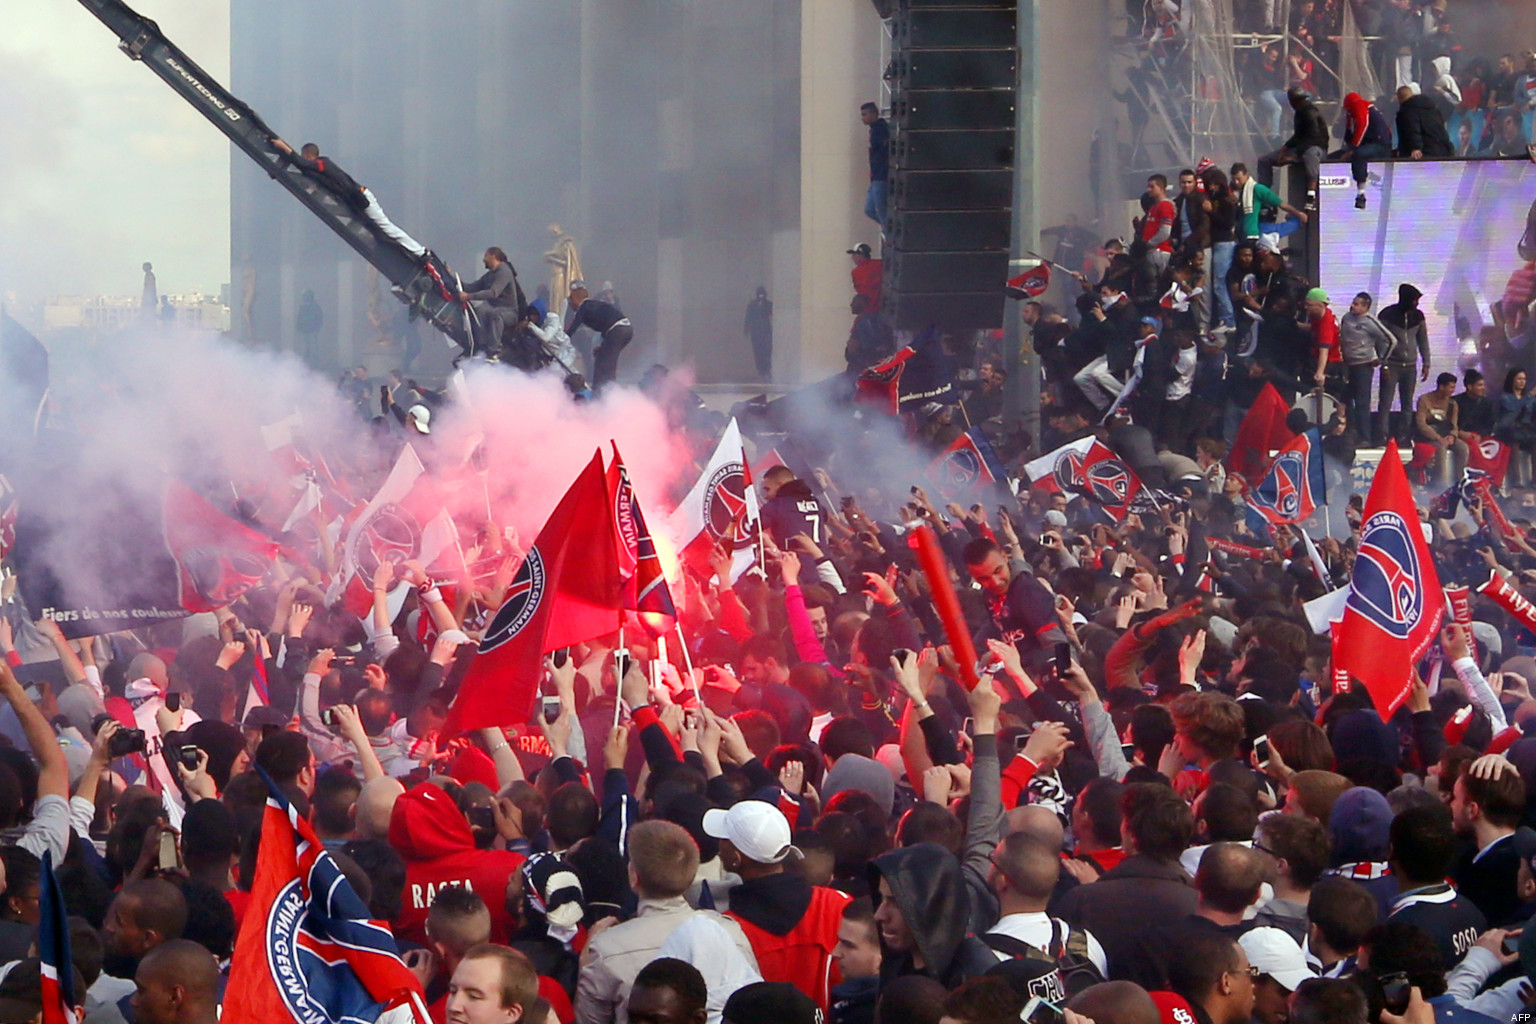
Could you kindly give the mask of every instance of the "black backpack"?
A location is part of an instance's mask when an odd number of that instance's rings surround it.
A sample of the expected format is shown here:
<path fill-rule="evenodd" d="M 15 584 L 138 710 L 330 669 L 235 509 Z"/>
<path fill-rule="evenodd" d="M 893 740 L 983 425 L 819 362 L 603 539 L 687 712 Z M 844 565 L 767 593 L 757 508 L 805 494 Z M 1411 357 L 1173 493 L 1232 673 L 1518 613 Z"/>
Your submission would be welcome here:
<path fill-rule="evenodd" d="M 1049 948 L 1045 950 L 1007 935 L 989 933 L 979 936 L 986 945 L 996 952 L 1014 960 L 1023 960 L 1055 970 L 1059 976 L 1062 990 L 1059 998 L 1068 999 L 1093 985 L 1107 980 L 1090 957 L 1086 932 L 1079 928 L 1064 928 L 1064 922 L 1052 918 L 1052 935 Z"/>

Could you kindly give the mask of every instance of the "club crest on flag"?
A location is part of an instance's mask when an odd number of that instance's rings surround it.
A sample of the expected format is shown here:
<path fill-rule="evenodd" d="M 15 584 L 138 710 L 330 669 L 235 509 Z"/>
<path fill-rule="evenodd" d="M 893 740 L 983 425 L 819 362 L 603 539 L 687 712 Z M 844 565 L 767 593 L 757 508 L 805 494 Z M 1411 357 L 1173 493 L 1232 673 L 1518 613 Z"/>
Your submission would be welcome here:
<path fill-rule="evenodd" d="M 266 946 L 269 965 L 278 994 L 296 1021 L 329 1020 L 329 1015 L 323 1007 L 314 1005 L 310 993 L 312 972 L 323 978 L 328 965 L 321 949 L 331 941 L 314 933 L 308 925 L 309 903 L 305 897 L 301 879 L 295 878 L 279 892 L 273 902 L 266 924 Z M 341 873 L 329 856 L 316 860 L 311 872 L 311 884 L 316 892 L 330 893 Z M 392 952 L 381 944 L 375 951 L 382 956 Z"/>
<path fill-rule="evenodd" d="M 1347 605 L 1394 639 L 1407 639 L 1424 614 L 1424 597 L 1420 584 L 1421 575 L 1416 547 L 1409 531 L 1418 529 L 1418 522 L 1410 523 L 1394 510 L 1387 509 L 1375 513 L 1364 524 L 1353 576 L 1353 586 Z"/>
<path fill-rule="evenodd" d="M 183 574 L 203 603 L 215 607 L 222 607 L 232 603 L 266 575 L 270 563 L 243 550 L 210 546 L 206 546 L 178 552 L 177 559 Z M 185 605 L 187 595 L 182 596 Z"/>
<path fill-rule="evenodd" d="M 1084 456 L 1081 452 L 1066 450 L 1057 460 L 1051 472 L 1059 489 L 1071 493 L 1078 493 L 1083 489 L 1084 479 Z"/>
<path fill-rule="evenodd" d="M 1083 478 L 1084 484 L 1093 500 L 1108 506 L 1125 504 L 1131 489 L 1131 473 L 1119 458 L 1110 457 L 1101 459 L 1086 468 Z"/>
<path fill-rule="evenodd" d="M 388 502 L 374 510 L 364 522 L 360 523 L 351 538 L 353 558 L 360 574 L 371 578 L 381 564 L 387 560 L 399 564 L 417 557 L 420 549 L 421 529 L 414 516 L 399 504 Z"/>
<path fill-rule="evenodd" d="M 1267 500 L 1278 513 L 1288 519 L 1298 518 L 1301 505 L 1301 490 L 1304 485 L 1303 478 L 1306 469 L 1305 460 L 1299 451 L 1287 450 L 1278 455 L 1272 467 L 1276 483 L 1275 492 L 1272 496 L 1260 491 L 1254 498 Z"/>
<path fill-rule="evenodd" d="M 959 448 L 946 452 L 939 467 L 940 485 L 956 491 L 967 489 L 982 479 L 982 465 L 980 455 L 972 448 Z"/>
<path fill-rule="evenodd" d="M 732 462 L 718 468 L 707 484 L 704 498 L 705 526 L 712 539 L 719 540 L 731 535 L 734 527 L 741 521 L 745 514 L 746 509 L 744 469 L 740 462 Z"/>
<path fill-rule="evenodd" d="M 508 588 L 504 601 L 486 630 L 480 649 L 481 653 L 493 650 L 517 636 L 527 625 L 539 608 L 545 591 L 546 575 L 544 562 L 535 546 L 529 550 Z"/>

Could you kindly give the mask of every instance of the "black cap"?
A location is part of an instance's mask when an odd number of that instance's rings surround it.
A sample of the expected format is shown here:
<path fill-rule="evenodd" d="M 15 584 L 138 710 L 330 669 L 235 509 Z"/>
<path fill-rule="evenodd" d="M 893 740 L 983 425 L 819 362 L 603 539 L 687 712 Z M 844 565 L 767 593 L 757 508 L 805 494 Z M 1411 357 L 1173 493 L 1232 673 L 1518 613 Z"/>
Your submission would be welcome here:
<path fill-rule="evenodd" d="M 291 716 L 283 714 L 278 708 L 263 705 L 251 708 L 247 711 L 242 724 L 243 729 L 255 730 L 265 728 L 286 728 L 290 721 Z"/>
<path fill-rule="evenodd" d="M 823 1024 L 823 1016 L 815 1002 L 788 982 L 761 982 L 748 985 L 736 990 L 726 1002 L 722 1012 L 722 1024 Z"/>
<path fill-rule="evenodd" d="M 866 243 L 860 243 L 846 251 L 848 255 L 859 255 L 868 258 L 872 258 L 872 250 L 870 245 Z"/>

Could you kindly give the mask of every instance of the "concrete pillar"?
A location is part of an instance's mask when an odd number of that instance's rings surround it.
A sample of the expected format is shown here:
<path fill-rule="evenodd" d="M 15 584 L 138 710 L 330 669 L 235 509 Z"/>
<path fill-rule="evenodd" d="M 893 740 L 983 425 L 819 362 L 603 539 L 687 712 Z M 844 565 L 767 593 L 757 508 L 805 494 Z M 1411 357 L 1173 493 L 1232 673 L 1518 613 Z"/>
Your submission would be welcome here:
<path fill-rule="evenodd" d="M 879 227 L 862 214 L 868 182 L 867 129 L 858 121 L 861 103 L 879 100 L 881 70 L 879 63 L 881 24 L 872 4 L 858 0 L 803 0 L 801 7 L 801 123 L 800 254 L 798 307 L 784 310 L 792 315 L 780 319 L 776 333 L 776 376 L 785 382 L 817 380 L 844 368 L 843 351 L 852 320 L 848 308 L 852 293 L 848 247 L 863 240 L 879 249 Z M 792 336 L 786 320 L 799 328 Z"/>

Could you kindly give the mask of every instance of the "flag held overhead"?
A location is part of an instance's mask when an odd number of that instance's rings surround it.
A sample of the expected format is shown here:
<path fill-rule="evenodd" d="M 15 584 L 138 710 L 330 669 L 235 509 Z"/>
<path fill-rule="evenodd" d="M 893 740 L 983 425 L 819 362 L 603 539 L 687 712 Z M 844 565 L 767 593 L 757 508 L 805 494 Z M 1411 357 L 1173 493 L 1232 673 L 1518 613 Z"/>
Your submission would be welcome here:
<path fill-rule="evenodd" d="M 1388 719 L 1410 694 L 1413 668 L 1437 634 L 1444 612 L 1444 594 L 1419 520 L 1410 488 L 1395 441 L 1388 445 L 1365 506 L 1359 546 L 1343 618 L 1337 629 L 1337 667 L 1364 684 L 1381 718 Z"/>

